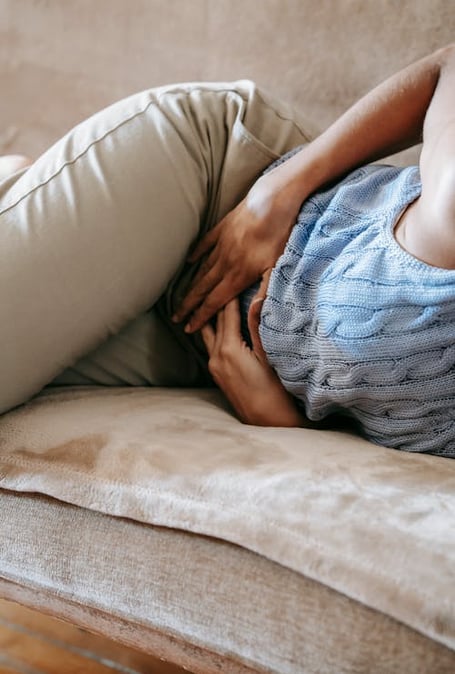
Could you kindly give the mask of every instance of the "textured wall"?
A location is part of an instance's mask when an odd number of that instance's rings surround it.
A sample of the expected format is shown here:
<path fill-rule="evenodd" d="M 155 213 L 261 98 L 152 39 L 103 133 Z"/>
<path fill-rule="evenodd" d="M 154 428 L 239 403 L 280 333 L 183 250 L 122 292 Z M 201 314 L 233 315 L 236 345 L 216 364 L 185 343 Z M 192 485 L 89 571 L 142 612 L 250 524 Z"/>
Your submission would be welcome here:
<path fill-rule="evenodd" d="M 187 80 L 253 78 L 273 92 L 303 108 L 308 116 L 322 128 L 368 88 L 401 66 L 451 40 L 455 34 L 455 0 L 0 0 L 0 152 L 21 151 L 36 154 L 76 122 L 112 101 L 135 91 L 159 84 Z"/>

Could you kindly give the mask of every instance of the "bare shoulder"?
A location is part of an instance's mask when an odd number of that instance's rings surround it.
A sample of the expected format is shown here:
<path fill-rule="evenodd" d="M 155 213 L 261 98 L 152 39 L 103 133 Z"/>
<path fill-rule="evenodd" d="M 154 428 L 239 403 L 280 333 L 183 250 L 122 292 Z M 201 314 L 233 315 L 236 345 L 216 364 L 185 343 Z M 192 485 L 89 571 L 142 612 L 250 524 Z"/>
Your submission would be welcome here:
<path fill-rule="evenodd" d="M 438 137 L 448 124 L 453 123 L 455 116 L 455 43 L 453 43 L 435 52 L 434 57 L 436 63 L 439 69 L 439 75 L 436 87 L 430 104 L 427 111 L 424 124 L 424 144 L 433 145 Z"/>
<path fill-rule="evenodd" d="M 396 231 L 396 236 L 399 243 L 414 256 L 432 265 L 455 270 L 455 43 L 435 52 L 440 70 L 436 87 L 425 117 L 423 132 L 423 146 L 420 161 L 420 170 L 422 182 L 422 192 L 420 198 L 410 207 L 401 220 Z"/>
<path fill-rule="evenodd" d="M 440 75 L 433 97 L 425 118 L 423 137 L 423 147 L 420 164 L 423 188 L 422 195 L 428 202 L 427 206 L 433 203 L 434 217 L 439 216 L 438 221 L 443 228 L 451 228 L 453 236 L 455 232 L 455 45 L 451 45 L 442 51 L 442 59 Z"/>

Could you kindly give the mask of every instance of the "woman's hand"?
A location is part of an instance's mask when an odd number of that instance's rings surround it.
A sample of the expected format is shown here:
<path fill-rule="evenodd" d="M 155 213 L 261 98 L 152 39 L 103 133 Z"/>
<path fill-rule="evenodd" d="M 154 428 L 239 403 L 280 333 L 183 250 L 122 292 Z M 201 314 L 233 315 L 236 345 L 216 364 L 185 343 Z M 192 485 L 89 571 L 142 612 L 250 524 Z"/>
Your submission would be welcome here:
<path fill-rule="evenodd" d="M 186 332 L 193 332 L 199 329 L 226 303 L 260 278 L 268 268 L 272 268 L 283 251 L 291 230 L 295 222 L 302 199 L 299 195 L 291 198 L 286 187 L 287 178 L 283 169 L 284 163 L 258 179 L 242 202 L 219 222 L 199 243 L 189 257 L 189 262 L 196 262 L 206 256 L 187 294 L 172 320 L 179 321 L 192 314 L 185 328 Z"/>
<path fill-rule="evenodd" d="M 258 322 L 263 298 L 257 297 L 251 305 L 248 317 L 248 322 L 254 350 L 249 348 L 243 339 L 240 330 L 240 315 L 237 297 L 230 301 L 217 315 L 216 329 L 209 322 L 202 328 L 201 333 L 209 355 L 209 370 L 216 383 L 224 393 L 242 421 L 248 424 L 264 426 L 278 426 L 297 427 L 310 425 L 304 416 L 300 414 L 291 395 L 287 393 L 274 371 L 266 361 L 257 332 L 254 328 Z"/>
<path fill-rule="evenodd" d="M 190 333 L 200 327 L 233 297 L 260 278 L 265 269 L 272 267 L 281 253 L 294 223 L 300 206 L 311 193 L 357 167 L 382 158 L 420 142 L 427 110 L 435 92 L 441 91 L 440 81 L 449 81 L 448 90 L 452 91 L 453 66 L 455 46 L 449 45 L 405 68 L 376 87 L 356 103 L 317 138 L 291 157 L 258 180 L 243 201 L 203 238 L 190 257 L 190 261 L 198 261 L 203 255 L 207 256 L 193 284 L 173 319 L 181 320 L 192 313 L 187 329 Z"/>

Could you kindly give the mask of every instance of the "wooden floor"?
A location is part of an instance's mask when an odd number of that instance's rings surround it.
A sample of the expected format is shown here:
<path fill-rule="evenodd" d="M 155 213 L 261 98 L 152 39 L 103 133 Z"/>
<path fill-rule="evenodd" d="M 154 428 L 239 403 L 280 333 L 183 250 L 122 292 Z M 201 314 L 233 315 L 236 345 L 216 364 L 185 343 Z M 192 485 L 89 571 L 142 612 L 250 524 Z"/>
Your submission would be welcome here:
<path fill-rule="evenodd" d="M 58 620 L 50 618 L 10 602 L 0 600 L 0 674 L 112 674 L 117 671 L 123 674 L 182 674 L 184 670 L 131 650 Z"/>

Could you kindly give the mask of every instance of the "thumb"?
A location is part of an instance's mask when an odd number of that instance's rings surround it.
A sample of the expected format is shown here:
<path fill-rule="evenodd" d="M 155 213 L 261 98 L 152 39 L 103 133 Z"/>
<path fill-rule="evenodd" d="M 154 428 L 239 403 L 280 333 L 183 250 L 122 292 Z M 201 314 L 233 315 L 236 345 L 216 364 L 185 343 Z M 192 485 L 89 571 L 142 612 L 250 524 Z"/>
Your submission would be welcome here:
<path fill-rule="evenodd" d="M 266 355 L 259 337 L 259 326 L 262 308 L 272 270 L 268 269 L 263 275 L 259 288 L 251 303 L 248 313 L 248 328 L 254 352 L 261 361 L 266 361 Z"/>

